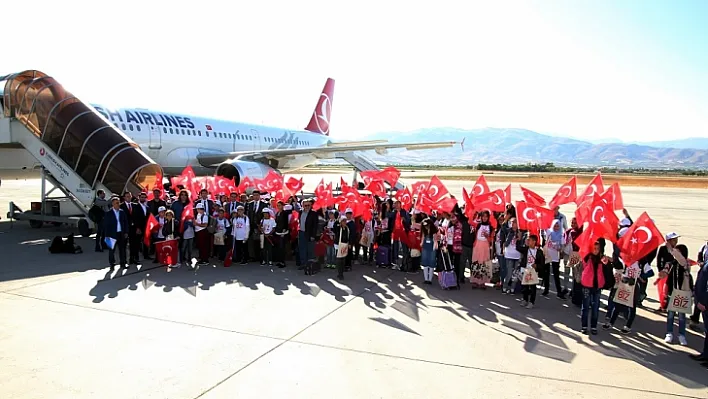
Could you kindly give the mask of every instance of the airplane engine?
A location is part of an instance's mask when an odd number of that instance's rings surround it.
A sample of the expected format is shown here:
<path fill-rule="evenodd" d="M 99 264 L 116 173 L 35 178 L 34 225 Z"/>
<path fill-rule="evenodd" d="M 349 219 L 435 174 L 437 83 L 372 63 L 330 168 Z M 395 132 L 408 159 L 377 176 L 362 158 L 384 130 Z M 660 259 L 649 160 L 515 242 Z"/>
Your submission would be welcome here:
<path fill-rule="evenodd" d="M 223 176 L 227 178 L 234 178 L 237 185 L 240 184 L 242 178 L 261 179 L 265 177 L 270 171 L 274 169 L 267 165 L 257 162 L 245 161 L 232 159 L 224 162 L 219 165 L 216 170 L 215 175 L 219 176 Z"/>

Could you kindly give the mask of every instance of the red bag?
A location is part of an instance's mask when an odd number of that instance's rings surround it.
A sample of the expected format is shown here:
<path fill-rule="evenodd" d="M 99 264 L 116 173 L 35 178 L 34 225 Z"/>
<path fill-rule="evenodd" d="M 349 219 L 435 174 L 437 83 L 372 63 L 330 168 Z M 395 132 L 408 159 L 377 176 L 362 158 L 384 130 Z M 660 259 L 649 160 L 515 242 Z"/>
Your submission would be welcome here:
<path fill-rule="evenodd" d="M 326 254 L 327 246 L 324 242 L 320 241 L 315 244 L 314 253 L 316 257 L 324 257 Z"/>

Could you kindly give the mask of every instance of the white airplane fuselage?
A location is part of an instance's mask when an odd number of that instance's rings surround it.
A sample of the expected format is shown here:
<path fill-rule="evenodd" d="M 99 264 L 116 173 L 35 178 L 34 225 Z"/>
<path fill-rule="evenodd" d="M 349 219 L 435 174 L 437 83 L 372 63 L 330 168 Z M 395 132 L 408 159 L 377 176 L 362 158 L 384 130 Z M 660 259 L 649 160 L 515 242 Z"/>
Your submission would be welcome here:
<path fill-rule="evenodd" d="M 143 109 L 111 109 L 101 105 L 91 104 L 97 111 L 140 146 L 147 155 L 163 168 L 166 175 L 178 175 L 186 166 L 191 165 L 196 173 L 204 175 L 213 174 L 216 168 L 202 165 L 197 161 L 198 154 L 225 154 L 235 152 L 256 152 L 266 150 L 322 147 L 331 141 L 327 135 L 305 131 L 299 131 L 259 125 L 174 114 Z M 0 157 L 0 175 L 4 178 L 30 178 L 38 176 L 39 163 L 24 148 L 2 148 L 0 152 L 5 155 Z M 314 155 L 298 154 L 286 158 L 277 164 L 277 170 L 287 172 L 299 169 L 314 163 L 317 159 Z"/>

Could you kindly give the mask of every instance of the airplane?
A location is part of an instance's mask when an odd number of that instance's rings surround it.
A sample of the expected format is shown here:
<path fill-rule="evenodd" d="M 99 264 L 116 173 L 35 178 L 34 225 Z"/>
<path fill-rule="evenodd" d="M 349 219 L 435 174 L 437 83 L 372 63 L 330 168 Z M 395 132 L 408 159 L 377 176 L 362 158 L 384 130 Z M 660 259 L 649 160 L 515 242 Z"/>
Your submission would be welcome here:
<path fill-rule="evenodd" d="M 349 161 L 360 151 L 372 150 L 383 155 L 387 149 L 403 148 L 414 150 L 452 147 L 456 142 L 407 143 L 399 144 L 389 143 L 385 140 L 351 141 L 332 141 L 329 135 L 335 81 L 328 77 L 308 124 L 304 130 L 294 130 L 162 112 L 139 108 L 113 109 L 97 104 L 90 105 L 108 121 L 139 145 L 144 152 L 163 168 L 165 177 L 179 175 L 186 166 L 191 165 L 197 175 L 217 175 L 234 178 L 237 184 L 245 177 L 256 179 L 264 178 L 272 169 L 282 173 L 291 172 L 312 164 L 321 159 L 345 158 Z M 38 177 L 39 164 L 32 155 L 21 147 L 15 148 L 7 147 L 0 148 L 0 178 L 21 177 Z"/>

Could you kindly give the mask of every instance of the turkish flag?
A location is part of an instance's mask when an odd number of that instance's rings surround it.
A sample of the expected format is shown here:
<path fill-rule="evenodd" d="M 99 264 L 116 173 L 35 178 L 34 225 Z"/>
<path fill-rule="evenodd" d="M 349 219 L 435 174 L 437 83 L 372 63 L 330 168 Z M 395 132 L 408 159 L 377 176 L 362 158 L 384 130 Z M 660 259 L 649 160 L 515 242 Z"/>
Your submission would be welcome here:
<path fill-rule="evenodd" d="M 194 218 L 194 209 L 193 207 L 188 205 L 188 206 L 184 207 L 184 208 L 181 215 L 180 226 L 180 231 L 184 232 L 184 222 L 188 220 L 193 220 Z"/>
<path fill-rule="evenodd" d="M 474 200 L 474 208 L 487 208 L 491 211 L 496 212 L 504 212 L 506 207 L 504 199 L 505 195 L 504 190 L 499 189 L 480 195 L 475 195 Z"/>
<path fill-rule="evenodd" d="M 587 220 L 591 226 L 598 225 L 604 233 L 603 236 L 611 241 L 615 242 L 619 223 L 619 220 L 615 214 L 611 206 L 603 201 L 599 196 L 595 195 L 590 209 L 589 217 Z"/>
<path fill-rule="evenodd" d="M 153 189 L 157 189 L 160 190 L 159 197 L 160 198 L 162 198 L 164 194 L 163 178 L 162 171 L 160 170 L 156 173 L 155 178 L 155 183 Z M 154 197 L 153 190 L 149 190 L 149 192 L 147 194 L 147 200 L 149 201 L 153 199 L 154 199 Z M 149 189 L 149 187 L 145 187 L 147 188 Z"/>
<path fill-rule="evenodd" d="M 448 213 L 452 213 L 452 211 L 457 203 L 457 200 L 453 198 L 447 198 L 439 201 L 434 204 L 433 207 L 438 213 L 446 212 Z"/>
<path fill-rule="evenodd" d="M 646 212 L 640 216 L 623 236 L 617 241 L 617 245 L 620 249 L 620 256 L 626 265 L 631 265 L 657 248 L 665 242 L 663 236 Z"/>
<path fill-rule="evenodd" d="M 505 202 L 506 204 L 510 204 L 512 203 L 511 198 L 511 184 L 509 184 L 504 191 L 505 195 Z"/>
<path fill-rule="evenodd" d="M 576 238 L 575 243 L 579 248 L 579 254 L 581 258 L 583 258 L 592 251 L 594 245 L 598 239 L 603 237 L 604 231 L 600 225 L 591 225 L 586 229 Z"/>
<path fill-rule="evenodd" d="M 573 202 L 575 202 L 577 197 L 577 177 L 573 176 L 569 181 L 561 186 L 552 199 L 549 204 L 549 209 L 554 209 L 555 207 Z"/>
<path fill-rule="evenodd" d="M 151 236 L 154 231 L 159 227 L 159 223 L 158 221 L 151 212 L 148 217 L 144 231 L 145 231 L 144 238 L 144 244 L 149 247 L 151 242 Z"/>
<path fill-rule="evenodd" d="M 299 180 L 294 178 L 295 177 L 290 176 L 288 180 L 284 183 L 283 190 L 282 188 L 283 193 L 288 195 L 288 197 L 295 195 L 303 189 L 304 185 L 303 179 L 301 177 Z"/>
<path fill-rule="evenodd" d="M 427 187 L 427 190 L 424 195 L 428 197 L 433 203 L 437 202 L 445 196 L 449 194 L 449 192 L 442 182 L 437 176 L 433 176 L 430 181 Z"/>
<path fill-rule="evenodd" d="M 484 175 L 480 175 L 476 181 L 473 187 L 472 192 L 473 195 L 477 196 L 488 193 L 491 191 L 489 187 L 485 176 Z"/>
<path fill-rule="evenodd" d="M 232 263 L 233 253 L 233 248 L 229 250 L 224 261 L 224 267 L 230 267 Z"/>
<path fill-rule="evenodd" d="M 405 209 L 408 210 L 412 204 L 412 195 L 408 187 L 407 187 L 402 190 L 398 190 L 395 195 L 394 198 L 399 201 L 401 202 L 401 206 Z"/>
<path fill-rule="evenodd" d="M 472 222 L 474 218 L 475 210 L 474 199 L 474 195 L 469 195 L 463 186 L 462 192 L 465 208 L 464 212 L 469 221 Z"/>
<path fill-rule="evenodd" d="M 576 197 L 576 204 L 580 204 L 587 198 L 591 198 L 595 193 L 600 194 L 604 192 L 604 188 L 602 176 L 599 172 L 591 181 L 581 195 Z"/>
<path fill-rule="evenodd" d="M 386 196 L 386 189 L 383 180 L 372 180 L 368 178 L 364 178 L 366 184 L 365 189 L 369 191 L 374 195 L 381 197 Z M 367 183 L 366 180 L 370 180 Z"/>
<path fill-rule="evenodd" d="M 381 171 L 378 175 L 380 179 L 385 181 L 391 185 L 391 187 L 394 187 L 398 181 L 400 177 L 401 173 L 398 169 L 392 166 L 388 166 Z"/>
<path fill-rule="evenodd" d="M 155 244 L 158 263 L 165 265 L 172 265 L 177 264 L 178 260 L 178 254 L 179 244 L 177 239 L 172 239 L 159 242 Z"/>
<path fill-rule="evenodd" d="M 242 194 L 246 193 L 248 189 L 255 188 L 256 184 L 254 180 L 250 178 L 246 177 L 242 178 L 238 187 L 238 191 Z"/>
<path fill-rule="evenodd" d="M 271 169 L 268 174 L 262 179 L 262 182 L 265 186 L 264 192 L 272 193 L 282 189 L 283 185 L 283 176 Z"/>
<path fill-rule="evenodd" d="M 522 186 L 520 186 L 521 190 L 526 202 L 529 204 L 537 206 L 544 206 L 547 204 L 546 203 L 545 199 L 538 194 L 530 190 L 525 188 Z"/>
<path fill-rule="evenodd" d="M 540 230 L 544 230 L 550 228 L 554 219 L 554 212 L 551 210 L 540 206 L 529 204 L 524 201 L 517 201 L 516 206 L 519 229 L 523 230 L 527 230 L 534 234 Z"/>
<path fill-rule="evenodd" d="M 603 193 L 600 197 L 604 202 L 610 205 L 613 210 L 620 210 L 624 209 L 622 194 L 620 188 L 619 183 L 615 182 Z"/>
<path fill-rule="evenodd" d="M 429 182 L 425 181 L 420 181 L 413 183 L 411 186 L 411 191 L 412 195 L 418 197 L 416 198 L 420 198 L 427 190 Z"/>
<path fill-rule="evenodd" d="M 435 203 L 431 200 L 425 195 L 421 195 L 417 200 L 414 208 L 426 214 L 430 214 L 432 210 Z"/>

